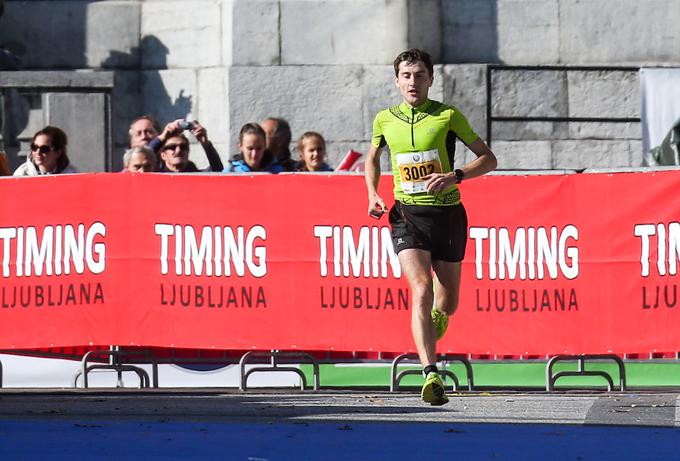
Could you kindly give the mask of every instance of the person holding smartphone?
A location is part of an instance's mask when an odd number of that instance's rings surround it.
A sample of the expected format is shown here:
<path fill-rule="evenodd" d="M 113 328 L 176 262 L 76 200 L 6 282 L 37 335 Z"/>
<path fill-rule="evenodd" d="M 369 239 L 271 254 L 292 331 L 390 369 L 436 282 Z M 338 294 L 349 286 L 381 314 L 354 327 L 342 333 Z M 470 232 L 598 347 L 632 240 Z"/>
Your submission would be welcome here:
<path fill-rule="evenodd" d="M 395 203 L 389 213 L 394 248 L 412 293 L 411 330 L 425 379 L 421 394 L 423 400 L 433 405 L 441 405 L 449 402 L 437 366 L 436 341 L 443 336 L 448 326 L 449 317 L 457 309 L 461 275 L 461 263 L 464 257 L 467 238 L 467 217 L 458 186 L 462 181 L 482 175 L 496 168 L 497 159 L 486 144 L 471 128 L 466 118 L 457 108 L 428 98 L 429 90 L 433 83 L 433 64 L 429 53 L 418 49 L 411 49 L 398 55 L 394 62 L 394 81 L 401 94 L 402 100 L 400 104 L 379 112 L 374 119 L 372 141 L 365 161 L 365 176 L 368 193 L 368 214 L 378 220 L 388 210 L 378 191 L 380 173 L 380 155 L 384 146 L 389 146 L 393 175 Z M 473 160 L 457 169 L 453 164 L 456 139 L 460 139 L 477 157 Z"/>
<path fill-rule="evenodd" d="M 159 135 L 158 123 L 151 115 L 142 115 L 131 122 L 129 129 L 129 144 L 131 149 L 142 146 L 148 146 L 158 157 L 161 161 L 154 169 L 161 172 L 187 172 L 210 171 L 222 171 L 223 165 L 219 154 L 212 143 L 208 138 L 207 131 L 197 120 L 190 121 L 183 119 L 177 119 L 167 124 Z M 188 140 L 183 134 L 184 130 L 192 133 L 203 149 L 209 164 L 209 168 L 205 170 L 199 170 L 193 162 L 188 159 L 188 149 L 186 161 L 182 161 L 183 154 L 172 155 L 173 162 L 181 166 L 182 170 L 176 171 L 164 161 L 164 146 L 169 145 L 183 145 L 181 139 L 173 143 L 167 143 L 171 137 L 183 137 Z M 170 159 L 169 148 L 165 148 L 166 157 Z"/>

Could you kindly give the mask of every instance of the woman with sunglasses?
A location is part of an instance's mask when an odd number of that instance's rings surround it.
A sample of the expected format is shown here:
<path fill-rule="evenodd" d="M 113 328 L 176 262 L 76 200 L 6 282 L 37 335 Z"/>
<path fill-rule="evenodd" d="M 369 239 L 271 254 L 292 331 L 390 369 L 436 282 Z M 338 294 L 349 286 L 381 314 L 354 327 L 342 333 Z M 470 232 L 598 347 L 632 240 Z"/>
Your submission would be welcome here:
<path fill-rule="evenodd" d="M 35 176 L 51 174 L 57 174 L 78 173 L 78 170 L 71 165 L 66 151 L 67 141 L 67 136 L 61 129 L 52 126 L 48 126 L 35 133 L 30 147 L 32 152 L 27 157 L 27 161 L 16 169 L 13 176 Z"/>

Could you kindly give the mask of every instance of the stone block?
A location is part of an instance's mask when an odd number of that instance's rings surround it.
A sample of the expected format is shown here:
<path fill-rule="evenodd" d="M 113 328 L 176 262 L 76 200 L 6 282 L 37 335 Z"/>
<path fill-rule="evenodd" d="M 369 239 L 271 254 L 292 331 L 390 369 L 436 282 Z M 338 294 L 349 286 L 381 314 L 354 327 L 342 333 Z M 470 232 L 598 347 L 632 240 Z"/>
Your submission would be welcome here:
<path fill-rule="evenodd" d="M 642 141 L 639 139 L 634 139 L 628 141 L 630 148 L 631 155 L 630 166 L 635 167 L 639 167 L 644 165 L 643 161 L 644 159 L 644 154 Z"/>
<path fill-rule="evenodd" d="M 281 66 L 277 67 L 232 67 L 229 71 L 229 104 L 230 138 L 235 140 L 241 126 L 248 121 L 260 121 L 269 116 L 277 116 L 285 118 L 290 123 L 294 139 L 309 130 L 318 131 L 329 140 L 366 140 L 366 128 L 373 120 L 364 120 L 363 101 L 363 68 L 356 66 Z"/>
<path fill-rule="evenodd" d="M 139 24 L 140 6 L 138 1 L 115 1 L 95 2 L 73 1 L 42 1 L 20 2 L 6 2 L 5 14 L 0 19 L 3 44 L 22 58 L 23 68 L 40 69 L 60 68 L 64 69 L 87 68 L 125 68 L 136 67 L 139 62 Z"/>
<path fill-rule="evenodd" d="M 592 168 L 611 168 L 631 166 L 634 156 L 635 143 L 627 140 L 566 140 L 553 142 L 553 168 L 577 169 Z"/>
<path fill-rule="evenodd" d="M 48 93 L 44 95 L 45 124 L 56 126 L 64 130 L 68 138 L 67 152 L 71 162 L 80 172 L 102 172 L 106 170 L 107 164 L 107 144 L 111 139 L 106 121 L 105 94 L 65 93 Z"/>
<path fill-rule="evenodd" d="M 208 130 L 209 139 L 214 143 L 227 143 L 231 142 L 229 135 L 229 112 L 227 91 L 228 83 L 228 68 L 218 67 L 219 68 L 202 69 L 198 71 L 198 95 L 193 114 L 196 119 Z"/>
<path fill-rule="evenodd" d="M 492 128 L 493 141 L 544 140 L 617 139 L 641 139 L 641 124 L 637 122 L 520 122 L 505 122 L 495 121 Z"/>
<path fill-rule="evenodd" d="M 559 62 L 559 28 L 560 30 L 558 0 L 498 0 L 497 5 L 497 35 L 498 57 L 499 61 L 509 65 L 532 64 L 551 64 Z"/>
<path fill-rule="evenodd" d="M 373 1 L 350 4 L 345 1 L 301 1 L 291 0 L 281 4 L 281 60 L 283 65 L 305 64 L 324 65 L 361 64 L 384 64 L 385 53 L 382 49 L 384 25 L 380 15 L 376 15 L 377 2 Z"/>
<path fill-rule="evenodd" d="M 549 122 L 505 122 L 495 121 L 492 126 L 492 139 L 494 143 L 500 141 L 522 141 L 563 139 L 568 137 L 568 128 L 565 123 Z"/>
<path fill-rule="evenodd" d="M 87 67 L 96 68 L 113 68 L 120 69 L 139 68 L 140 60 L 140 27 L 141 5 L 139 1 L 100 1 L 98 2 L 84 2 L 87 6 L 85 29 L 86 45 L 85 50 Z M 56 8 L 55 2 L 51 2 Z"/>
<path fill-rule="evenodd" d="M 187 69 L 177 69 L 173 70 L 153 71 L 141 71 L 141 112 L 155 117 L 163 127 L 166 123 L 182 118 L 193 117 L 197 98 L 197 78 L 196 71 Z"/>
<path fill-rule="evenodd" d="M 461 63 L 482 62 L 495 63 L 499 61 L 498 51 L 499 47 L 498 38 L 497 15 L 497 0 L 479 0 L 475 1 L 463 0 L 448 0 L 442 2 L 442 61 L 448 63 Z"/>
<path fill-rule="evenodd" d="M 552 150 L 550 141 L 498 141 L 493 143 L 492 149 L 498 160 L 498 169 L 503 170 L 526 169 L 550 169 L 554 167 L 552 164 Z"/>
<path fill-rule="evenodd" d="M 439 56 L 440 17 L 439 1 L 423 0 L 416 2 L 405 0 L 384 1 L 380 0 L 367 0 L 359 2 L 348 0 L 289 0 L 281 3 L 281 63 L 285 65 L 299 64 L 322 65 L 361 64 L 390 64 L 398 53 L 412 46 L 435 48 L 430 50 L 435 57 Z M 413 17 L 408 12 L 416 12 Z"/>
<path fill-rule="evenodd" d="M 640 140 L 642 136 L 642 128 L 640 122 L 626 122 L 618 123 L 596 122 L 569 122 L 569 137 L 573 139 L 617 139 Z"/>
<path fill-rule="evenodd" d="M 280 56 L 280 34 L 279 30 L 280 4 L 279 0 L 224 0 L 222 4 L 222 59 L 223 65 L 242 65 L 246 66 L 265 65 L 279 65 L 281 61 Z"/>
<path fill-rule="evenodd" d="M 408 43 L 401 50 L 405 50 L 413 47 L 427 50 L 435 62 L 441 62 L 442 36 L 441 18 L 442 10 L 441 3 L 446 3 L 438 0 L 408 0 L 407 6 L 408 18 L 408 29 L 400 33 L 387 16 L 386 28 L 391 35 L 396 35 L 395 39 L 400 39 L 402 35 L 406 35 Z M 385 9 L 390 8 L 390 2 L 385 2 Z M 398 2 L 392 2 L 392 8 L 398 5 Z M 389 55 L 389 50 L 387 47 L 386 51 Z"/>
<path fill-rule="evenodd" d="M 568 71 L 569 117 L 578 117 L 627 118 L 640 116 L 640 87 L 638 71 Z"/>
<path fill-rule="evenodd" d="M 573 64 L 632 63 L 637 64 L 677 61 L 680 44 L 680 31 L 677 26 L 680 22 L 680 10 L 676 1 L 670 0 L 641 1 L 636 0 L 560 0 L 560 61 Z"/>
<path fill-rule="evenodd" d="M 568 103 L 567 78 L 564 71 L 541 70 L 503 70 L 497 69 L 492 72 L 491 82 L 492 88 L 492 116 L 497 117 L 564 117 L 568 115 Z"/>
<path fill-rule="evenodd" d="M 442 66 L 443 88 L 443 99 L 445 103 L 455 106 L 464 113 L 476 133 L 485 139 L 487 138 L 486 113 L 487 90 L 486 79 L 486 65 L 448 65 Z"/>
<path fill-rule="evenodd" d="M 196 0 L 190 2 L 180 1 L 146 2 L 142 3 L 141 30 L 141 63 L 143 69 L 194 68 L 220 66 L 222 53 L 221 22 L 222 18 L 219 3 L 213 0 Z"/>
<path fill-rule="evenodd" d="M 442 2 L 442 53 L 443 61 L 449 63 L 468 63 L 473 62 L 502 63 L 511 65 L 526 64 L 551 64 L 559 61 L 559 12 L 557 0 L 479 0 L 474 2 L 463 0 L 451 0 Z"/>
<path fill-rule="evenodd" d="M 76 1 L 37 1 L 25 2 L 14 1 L 6 2 L 4 15 L 0 19 L 0 30 L 2 34 L 2 43 L 21 58 L 23 68 L 44 69 L 57 68 L 64 69 L 85 68 L 87 63 L 86 29 L 88 2 Z"/>

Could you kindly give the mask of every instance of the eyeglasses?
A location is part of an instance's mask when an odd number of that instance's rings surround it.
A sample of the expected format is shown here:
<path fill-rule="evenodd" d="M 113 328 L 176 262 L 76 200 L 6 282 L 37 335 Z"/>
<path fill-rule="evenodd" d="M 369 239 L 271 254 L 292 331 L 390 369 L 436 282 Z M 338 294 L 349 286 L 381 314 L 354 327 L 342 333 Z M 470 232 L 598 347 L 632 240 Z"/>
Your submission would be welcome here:
<path fill-rule="evenodd" d="M 38 151 L 41 154 L 46 154 L 53 150 L 53 147 L 49 145 L 43 145 L 39 146 L 33 143 L 30 146 L 32 152 Z"/>
<path fill-rule="evenodd" d="M 174 151 L 175 150 L 179 147 L 181 151 L 188 150 L 189 148 L 188 144 L 184 143 L 179 143 L 181 144 L 169 144 L 163 147 L 163 150 L 170 150 Z"/>

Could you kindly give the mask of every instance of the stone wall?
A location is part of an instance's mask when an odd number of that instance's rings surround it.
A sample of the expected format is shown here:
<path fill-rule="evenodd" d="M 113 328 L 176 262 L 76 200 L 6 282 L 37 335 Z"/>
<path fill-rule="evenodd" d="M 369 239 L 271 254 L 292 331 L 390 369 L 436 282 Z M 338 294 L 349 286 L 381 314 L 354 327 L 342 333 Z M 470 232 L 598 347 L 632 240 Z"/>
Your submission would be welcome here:
<path fill-rule="evenodd" d="M 374 112 L 399 100 L 390 63 L 397 53 L 413 45 L 429 49 L 438 62 L 432 96 L 453 103 L 466 113 L 479 134 L 487 136 L 487 103 L 493 117 L 572 117 L 639 118 L 639 89 L 637 73 L 605 69 L 612 67 L 680 64 L 680 13 L 674 0 L 317 0 L 210 0 L 8 1 L 0 24 L 0 42 L 22 57 L 25 69 L 107 69 L 115 72 L 113 100 L 114 158 L 119 158 L 126 144 L 128 122 L 137 115 L 151 112 L 164 123 L 188 116 L 201 121 L 224 159 L 234 152 L 237 132 L 243 123 L 274 115 L 290 120 L 294 138 L 308 130 L 320 131 L 327 139 L 333 164 L 350 148 L 366 151 Z M 492 124 L 491 141 L 503 168 L 577 168 L 639 165 L 641 157 L 639 122 L 577 122 L 552 120 L 496 122 Z M 491 100 L 487 101 L 487 68 L 488 64 L 514 66 L 600 66 L 604 71 L 518 70 L 491 72 Z M 192 157 L 201 166 L 206 164 L 198 147 L 192 148 Z M 459 161 L 469 155 L 459 148 Z"/>

